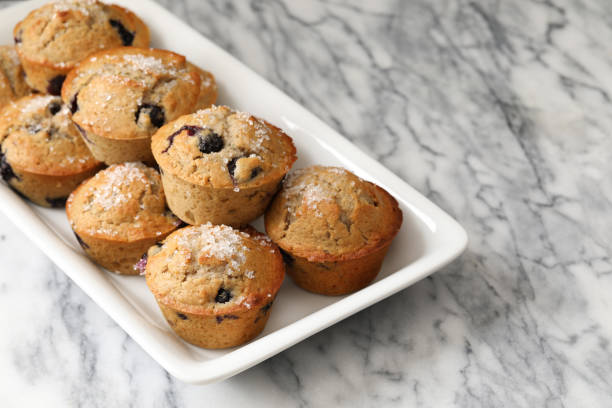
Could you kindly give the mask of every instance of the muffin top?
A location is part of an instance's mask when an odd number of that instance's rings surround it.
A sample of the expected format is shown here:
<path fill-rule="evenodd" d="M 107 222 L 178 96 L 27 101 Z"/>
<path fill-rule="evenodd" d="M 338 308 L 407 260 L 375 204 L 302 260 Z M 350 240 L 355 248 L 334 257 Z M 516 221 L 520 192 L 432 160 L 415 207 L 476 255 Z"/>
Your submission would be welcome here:
<path fill-rule="evenodd" d="M 199 97 L 195 107 L 194 111 L 211 107 L 216 101 L 218 94 L 216 82 L 214 76 L 209 72 L 200 68 L 197 66 L 188 62 L 188 66 L 199 74 L 201 81 Z"/>
<path fill-rule="evenodd" d="M 313 166 L 292 172 L 285 180 L 282 188 L 265 214 L 265 222 L 266 230 L 273 241 L 283 249 L 297 256 L 320 262 L 346 260 L 360 257 L 389 243 L 398 232 L 402 221 L 402 214 L 395 199 L 382 188 L 364 180 L 343 168 L 333 167 Z"/>
<path fill-rule="evenodd" d="M 73 113 L 73 120 L 86 130 L 97 135 L 113 139 L 125 139 L 148 138 L 161 126 L 183 114 L 193 111 L 198 101 L 201 83 L 201 75 L 188 65 L 184 56 L 164 50 L 129 47 L 123 47 L 95 53 L 80 63 L 78 67 L 70 72 L 62 88 L 62 99 L 70 105 Z"/>
<path fill-rule="evenodd" d="M 47 4 L 29 13 L 14 29 L 14 40 L 20 56 L 34 62 L 45 64 L 51 67 L 67 71 L 92 52 L 123 46 L 147 47 L 149 43 L 149 32 L 147 26 L 132 12 L 116 5 L 110 5 L 94 0 L 59 0 Z"/>
<path fill-rule="evenodd" d="M 68 198 L 66 208 L 69 221 L 76 234 L 111 240 L 132 242 L 165 234 L 177 228 L 180 222 L 166 207 L 165 197 L 159 173 L 155 170 L 140 163 L 124 163 L 111 166 L 81 184 Z"/>
<path fill-rule="evenodd" d="M 230 188 L 234 189 L 258 187 L 272 180 L 277 180 L 287 173 L 296 159 L 295 148 L 290 137 L 277 127 L 243 112 L 236 112 L 224 106 L 215 106 L 189 115 L 185 115 L 161 128 L 152 138 L 152 149 L 154 157 L 163 170 L 194 184 L 216 188 Z"/>
<path fill-rule="evenodd" d="M 167 306 L 190 313 L 201 314 L 227 313 L 261 306 L 271 301 L 279 289 L 284 277 L 284 267 L 280 251 L 267 237 L 251 228 L 242 231 L 223 225 L 204 224 L 180 229 L 167 237 L 161 247 L 155 246 L 149 249 L 146 270 L 146 282 L 158 301 Z"/>
<path fill-rule="evenodd" d="M 9 102 L 29 94 L 31 91 L 25 80 L 25 74 L 17 53 L 13 46 L 0 46 L 0 107 L 4 106 Z"/>
<path fill-rule="evenodd" d="M 6 106 L 0 115 L 0 142 L 5 159 L 14 167 L 31 173 L 58 176 L 76 174 L 90 170 L 100 164 L 92 155 L 84 143 L 76 127 L 70 119 L 70 113 L 68 107 L 62 104 L 62 100 L 58 96 L 42 95 L 30 95 L 22 98 Z"/>

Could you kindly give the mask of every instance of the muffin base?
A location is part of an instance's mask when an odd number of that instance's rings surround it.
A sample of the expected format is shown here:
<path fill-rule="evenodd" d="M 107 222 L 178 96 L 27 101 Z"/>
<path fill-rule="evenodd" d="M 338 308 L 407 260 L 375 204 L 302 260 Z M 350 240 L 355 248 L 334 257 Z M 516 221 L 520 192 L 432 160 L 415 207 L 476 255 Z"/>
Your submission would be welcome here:
<path fill-rule="evenodd" d="M 151 150 L 151 137 L 132 139 L 112 139 L 97 135 L 84 129 L 79 125 L 78 127 L 83 139 L 93 156 L 98 160 L 103 162 L 108 165 L 126 162 L 131 162 L 140 161 L 150 165 L 155 163 Z"/>
<path fill-rule="evenodd" d="M 179 337 L 192 344 L 202 348 L 215 349 L 233 347 L 243 344 L 256 337 L 263 329 L 269 317 L 272 299 L 268 304 L 241 312 L 215 315 L 205 315 L 189 313 L 169 307 L 158 301 L 158 306 L 171 327 Z"/>
<path fill-rule="evenodd" d="M 87 234 L 77 232 L 73 229 L 78 241 L 83 249 L 90 258 L 99 265 L 108 270 L 117 274 L 124 275 L 136 275 L 140 274 L 140 270 L 134 267 L 141 259 L 150 247 L 161 241 L 174 230 L 164 234 L 131 242 L 107 239 L 91 236 Z"/>
<path fill-rule="evenodd" d="M 80 173 L 61 176 L 46 175 L 33 173 L 21 170 L 15 166 L 12 166 L 13 173 L 18 177 L 8 179 L 8 184 L 15 190 L 34 203 L 44 207 L 63 207 L 66 200 L 72 191 L 78 187 L 82 181 L 94 175 L 101 167 L 100 165 Z"/>
<path fill-rule="evenodd" d="M 331 296 L 336 296 L 348 294 L 364 288 L 374 280 L 380 271 L 384 258 L 389 248 L 390 243 L 364 256 L 354 259 L 332 262 L 311 262 L 305 258 L 296 256 L 284 250 L 286 270 L 296 284 L 302 288 L 311 292 Z"/>
<path fill-rule="evenodd" d="M 244 226 L 263 214 L 273 197 L 280 187 L 281 178 L 254 188 L 242 188 L 238 191 L 228 188 L 219 189 L 192 184 L 174 175 L 162 171 L 162 181 L 168 206 L 176 216 L 185 222 L 192 225 L 199 225 L 209 222 L 213 224 L 223 224 L 235 227 Z"/>
<path fill-rule="evenodd" d="M 27 84 L 33 89 L 44 94 L 48 93 L 54 95 L 60 95 L 63 82 L 67 74 L 74 67 L 70 66 L 63 67 L 61 68 L 55 67 L 51 64 L 34 61 L 26 57 L 21 52 L 19 55 L 24 71 L 26 75 L 25 79 Z"/>

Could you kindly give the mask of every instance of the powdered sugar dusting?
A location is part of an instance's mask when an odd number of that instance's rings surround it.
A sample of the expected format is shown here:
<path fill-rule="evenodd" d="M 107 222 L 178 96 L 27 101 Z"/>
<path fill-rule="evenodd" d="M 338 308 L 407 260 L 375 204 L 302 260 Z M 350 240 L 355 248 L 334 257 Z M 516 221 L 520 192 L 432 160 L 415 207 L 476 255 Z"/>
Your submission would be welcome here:
<path fill-rule="evenodd" d="M 47 96 L 42 96 L 34 98 L 28 101 L 26 105 L 21 108 L 21 113 L 26 114 L 30 114 L 42 109 L 45 109 L 53 99 L 59 99 L 55 96 L 49 95 L 45 95 Z"/>
<path fill-rule="evenodd" d="M 264 142 L 270 141 L 270 130 L 268 126 L 267 126 L 258 119 L 254 117 L 248 113 L 240 111 L 235 112 L 235 116 L 239 119 L 244 123 L 254 129 L 254 138 L 252 143 L 253 149 L 262 150 Z"/>
<path fill-rule="evenodd" d="M 272 241 L 268 236 L 264 235 L 257 235 L 252 238 L 256 241 L 262 246 L 267 247 L 271 247 L 272 245 Z"/>
<path fill-rule="evenodd" d="M 89 17 L 89 15 L 93 7 L 95 7 L 97 2 L 94 0 L 56 0 L 53 4 L 53 11 L 58 12 L 77 11 Z"/>
<path fill-rule="evenodd" d="M 284 183 L 284 188 L 282 193 L 285 198 L 296 197 L 301 197 L 301 202 L 305 204 L 308 208 L 314 209 L 316 217 L 322 217 L 323 215 L 318 208 L 318 203 L 326 201 L 333 201 L 333 192 L 319 184 L 312 184 L 300 183 L 298 179 L 302 175 L 306 174 L 309 169 L 301 169 L 293 172 L 288 175 Z M 290 214 L 295 215 L 295 209 L 291 206 L 287 206 L 287 210 Z"/>
<path fill-rule="evenodd" d="M 103 183 L 99 184 L 95 191 L 92 186 L 90 188 L 93 194 L 93 200 L 84 207 L 84 211 L 88 211 L 93 205 L 97 205 L 101 207 L 106 211 L 123 204 L 134 198 L 130 192 L 125 193 L 121 191 L 123 186 L 128 186 L 136 181 L 144 183 L 151 183 L 143 169 L 147 167 L 141 163 L 125 163 L 118 165 L 113 165 L 104 171 L 97 174 L 94 179 L 98 180 L 103 179 Z"/>
<path fill-rule="evenodd" d="M 228 274 L 238 273 L 243 264 L 246 262 L 246 249 L 243 241 L 250 236 L 249 235 L 224 225 L 214 225 L 207 223 L 194 228 L 187 229 L 177 240 L 179 247 L 188 248 L 192 248 L 195 242 L 197 246 L 197 259 L 213 257 L 221 261 L 227 262 Z"/>
<path fill-rule="evenodd" d="M 147 56 L 136 54 L 123 54 L 123 60 L 128 63 L 133 65 L 137 69 L 141 71 L 158 73 L 163 74 L 177 75 L 176 70 L 171 68 L 169 65 L 164 63 L 161 59 L 151 56 Z"/>

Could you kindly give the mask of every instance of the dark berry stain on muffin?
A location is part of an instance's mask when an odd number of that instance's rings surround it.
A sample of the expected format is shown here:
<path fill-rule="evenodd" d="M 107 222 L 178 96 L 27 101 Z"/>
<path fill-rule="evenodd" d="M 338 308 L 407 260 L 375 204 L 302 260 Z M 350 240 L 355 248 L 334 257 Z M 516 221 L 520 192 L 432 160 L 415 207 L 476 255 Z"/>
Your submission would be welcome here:
<path fill-rule="evenodd" d="M 52 102 L 49 106 L 49 110 L 52 116 L 58 113 L 61 109 L 61 104 L 58 102 Z"/>
<path fill-rule="evenodd" d="M 181 313 L 177 313 L 177 317 L 181 319 L 182 320 L 188 320 L 188 318 L 185 314 Z"/>
<path fill-rule="evenodd" d="M 138 271 L 141 275 L 144 275 L 146 267 L 148 260 L 148 254 L 149 253 L 145 252 L 139 261 L 134 265 L 134 269 Z"/>
<path fill-rule="evenodd" d="M 260 312 L 264 313 L 264 314 L 268 312 L 271 307 L 273 303 L 273 301 L 270 301 L 270 302 L 263 306 L 260 310 Z"/>
<path fill-rule="evenodd" d="M 7 182 L 8 182 L 13 179 L 17 179 L 19 181 L 20 179 L 14 172 L 12 168 L 6 159 L 6 157 L 4 153 L 3 153 L 0 148 L 0 176 Z"/>
<path fill-rule="evenodd" d="M 228 171 L 231 178 L 234 184 L 237 184 L 237 181 L 235 177 L 235 172 L 238 160 L 249 156 L 245 155 L 243 156 L 235 157 L 230 160 L 227 165 Z M 258 176 L 264 170 L 259 166 L 252 168 L 249 178 L 251 180 Z"/>
<path fill-rule="evenodd" d="M 211 131 L 211 132 L 205 135 L 200 134 L 198 137 L 198 146 L 200 151 L 205 154 L 208 154 L 221 151 L 224 146 L 224 142 L 222 137 L 216 133 Z"/>
<path fill-rule="evenodd" d="M 58 96 L 60 95 L 62 86 L 64 81 L 66 77 L 65 75 L 57 75 L 50 80 L 47 87 L 47 92 L 52 95 Z"/>
<path fill-rule="evenodd" d="M 184 131 L 187 131 L 187 135 L 189 136 L 193 136 L 202 129 L 204 129 L 198 126 L 184 125 L 176 131 L 170 135 L 167 139 L 169 143 L 167 147 L 161 152 L 163 153 L 167 153 L 167 152 L 173 144 L 174 140 L 175 137 Z"/>
<path fill-rule="evenodd" d="M 250 179 L 254 179 L 256 177 L 262 172 L 262 168 L 258 166 L 258 167 L 253 168 L 250 175 Z"/>
<path fill-rule="evenodd" d="M 22 29 L 18 31 L 16 37 L 15 35 L 14 40 L 15 44 L 20 44 L 22 41 L 22 37 L 23 31 Z"/>
<path fill-rule="evenodd" d="M 121 39 L 124 46 L 128 46 L 132 45 L 135 36 L 135 32 L 131 32 L 125 28 L 125 27 L 121 22 L 117 20 L 112 19 L 108 21 L 112 27 L 116 29 Z"/>
<path fill-rule="evenodd" d="M 76 127 L 80 132 L 84 139 L 89 143 L 93 145 L 94 143 L 88 138 L 87 133 L 82 127 L 75 122 L 74 123 Z"/>
<path fill-rule="evenodd" d="M 53 208 L 61 208 L 65 207 L 67 197 L 49 198 L 45 198 L 46 202 Z"/>
<path fill-rule="evenodd" d="M 226 314 L 221 316 L 216 316 L 216 320 L 218 324 L 227 319 L 234 320 L 236 320 L 240 318 L 236 315 Z"/>
<path fill-rule="evenodd" d="M 229 301 L 232 297 L 232 295 L 230 291 L 223 288 L 220 288 L 215 298 L 215 302 L 220 303 L 225 303 Z"/>
<path fill-rule="evenodd" d="M 89 245 L 83 241 L 81 237 L 75 232 L 74 233 L 74 234 L 80 246 L 84 249 L 89 249 Z"/>
<path fill-rule="evenodd" d="M 151 124 L 158 128 L 162 126 L 165 122 L 165 114 L 163 108 L 153 104 L 143 104 L 138 107 L 135 117 L 136 122 L 139 122 L 141 115 L 145 114 L 149 116 Z"/>
<path fill-rule="evenodd" d="M 70 105 L 70 110 L 72 114 L 75 114 L 79 109 L 78 102 L 77 97 L 78 99 L 78 91 L 73 97 L 71 100 Z"/>
<path fill-rule="evenodd" d="M 230 160 L 227 165 L 228 171 L 233 181 L 234 177 L 234 174 L 236 167 L 237 160 L 241 158 L 239 157 L 235 157 Z"/>
<path fill-rule="evenodd" d="M 260 319 L 261 317 L 266 315 L 270 309 L 273 303 L 273 300 L 272 300 L 261 308 L 260 307 L 259 314 L 254 321 L 254 323 L 257 323 Z"/>
<path fill-rule="evenodd" d="M 294 258 L 288 253 L 282 249 L 280 249 L 280 250 L 283 260 L 287 266 L 291 267 L 292 266 L 294 262 Z"/>

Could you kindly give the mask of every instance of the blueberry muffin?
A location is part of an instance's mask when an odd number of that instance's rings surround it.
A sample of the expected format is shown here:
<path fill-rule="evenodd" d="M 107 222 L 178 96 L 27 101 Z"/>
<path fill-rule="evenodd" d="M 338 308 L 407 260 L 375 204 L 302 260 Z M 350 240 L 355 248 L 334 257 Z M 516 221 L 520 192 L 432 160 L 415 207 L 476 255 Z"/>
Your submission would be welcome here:
<path fill-rule="evenodd" d="M 66 204 L 67 217 L 77 239 L 88 256 L 107 270 L 124 275 L 134 275 L 139 273 L 138 262 L 149 247 L 162 240 L 179 226 L 180 221 L 167 210 L 161 180 L 157 171 L 140 163 L 124 163 L 111 166 L 99 172 L 93 177 L 81 184 L 70 196 Z"/>
<path fill-rule="evenodd" d="M 101 163 L 95 160 L 83 142 L 78 131 L 71 120 L 68 107 L 64 105 L 59 97 L 48 95 L 32 95 L 20 99 L 6 106 L 0 115 L 0 174 L 12 188 L 35 203 L 47 207 L 63 207 L 67 197 L 83 180 L 91 176 L 101 167 Z"/>
<path fill-rule="evenodd" d="M 271 306 L 284 278 L 284 268 L 281 254 L 276 246 L 267 237 L 251 228 L 241 231 L 222 225 L 205 224 L 180 229 L 169 236 L 161 246 L 154 246 L 148 252 L 146 262 L 146 281 L 168 323 L 177 334 L 189 343 L 206 348 L 223 348 L 236 346 L 251 340 L 262 331 L 268 319 Z"/>
<path fill-rule="evenodd" d="M 167 122 L 171 121 L 184 114 L 193 112 L 199 100 L 201 88 L 201 75 L 191 66 L 187 64 L 185 57 L 165 50 L 123 47 L 94 54 L 80 63 L 78 67 L 69 73 L 62 90 L 62 99 L 71 106 L 73 117 L 94 157 L 108 164 L 132 161 L 153 162 L 150 145 L 152 134 Z"/>
<path fill-rule="evenodd" d="M 14 46 L 0 46 L 0 108 L 15 100 L 27 95 L 31 93 L 31 90 L 25 81 L 25 74 Z"/>
<path fill-rule="evenodd" d="M 201 68 L 190 63 L 188 65 L 191 69 L 196 71 L 200 76 L 201 81 L 199 97 L 195 107 L 194 111 L 211 107 L 216 101 L 218 94 L 216 82 L 214 76 L 209 72 L 202 69 Z"/>
<path fill-rule="evenodd" d="M 61 0 L 49 3 L 31 12 L 14 27 L 14 39 L 17 51 L 27 76 L 27 82 L 34 90 L 59 96 L 65 76 L 84 58 L 94 52 L 124 46 L 149 47 L 149 31 L 146 25 L 130 11 L 116 5 L 110 5 L 94 0 Z"/>
<path fill-rule="evenodd" d="M 314 166 L 294 172 L 287 177 L 281 190 L 265 214 L 265 227 L 269 236 L 282 249 L 288 273 L 299 286 L 313 292 L 328 295 L 339 295 L 353 292 L 367 286 L 378 274 L 385 255 L 402 222 L 402 214 L 395 199 L 379 186 L 361 179 L 343 168 Z"/>
<path fill-rule="evenodd" d="M 222 106 L 199 111 L 193 114 L 183 116 L 160 129 L 152 138 L 152 148 L 154 156 L 161 169 L 164 186 L 167 193 L 168 205 L 177 216 L 187 223 L 196 225 L 208 222 L 236 226 L 244 225 L 261 215 L 279 188 L 279 184 L 296 159 L 295 148 L 290 137 L 281 130 L 262 120 L 242 112 L 235 112 L 226 107 Z"/>

